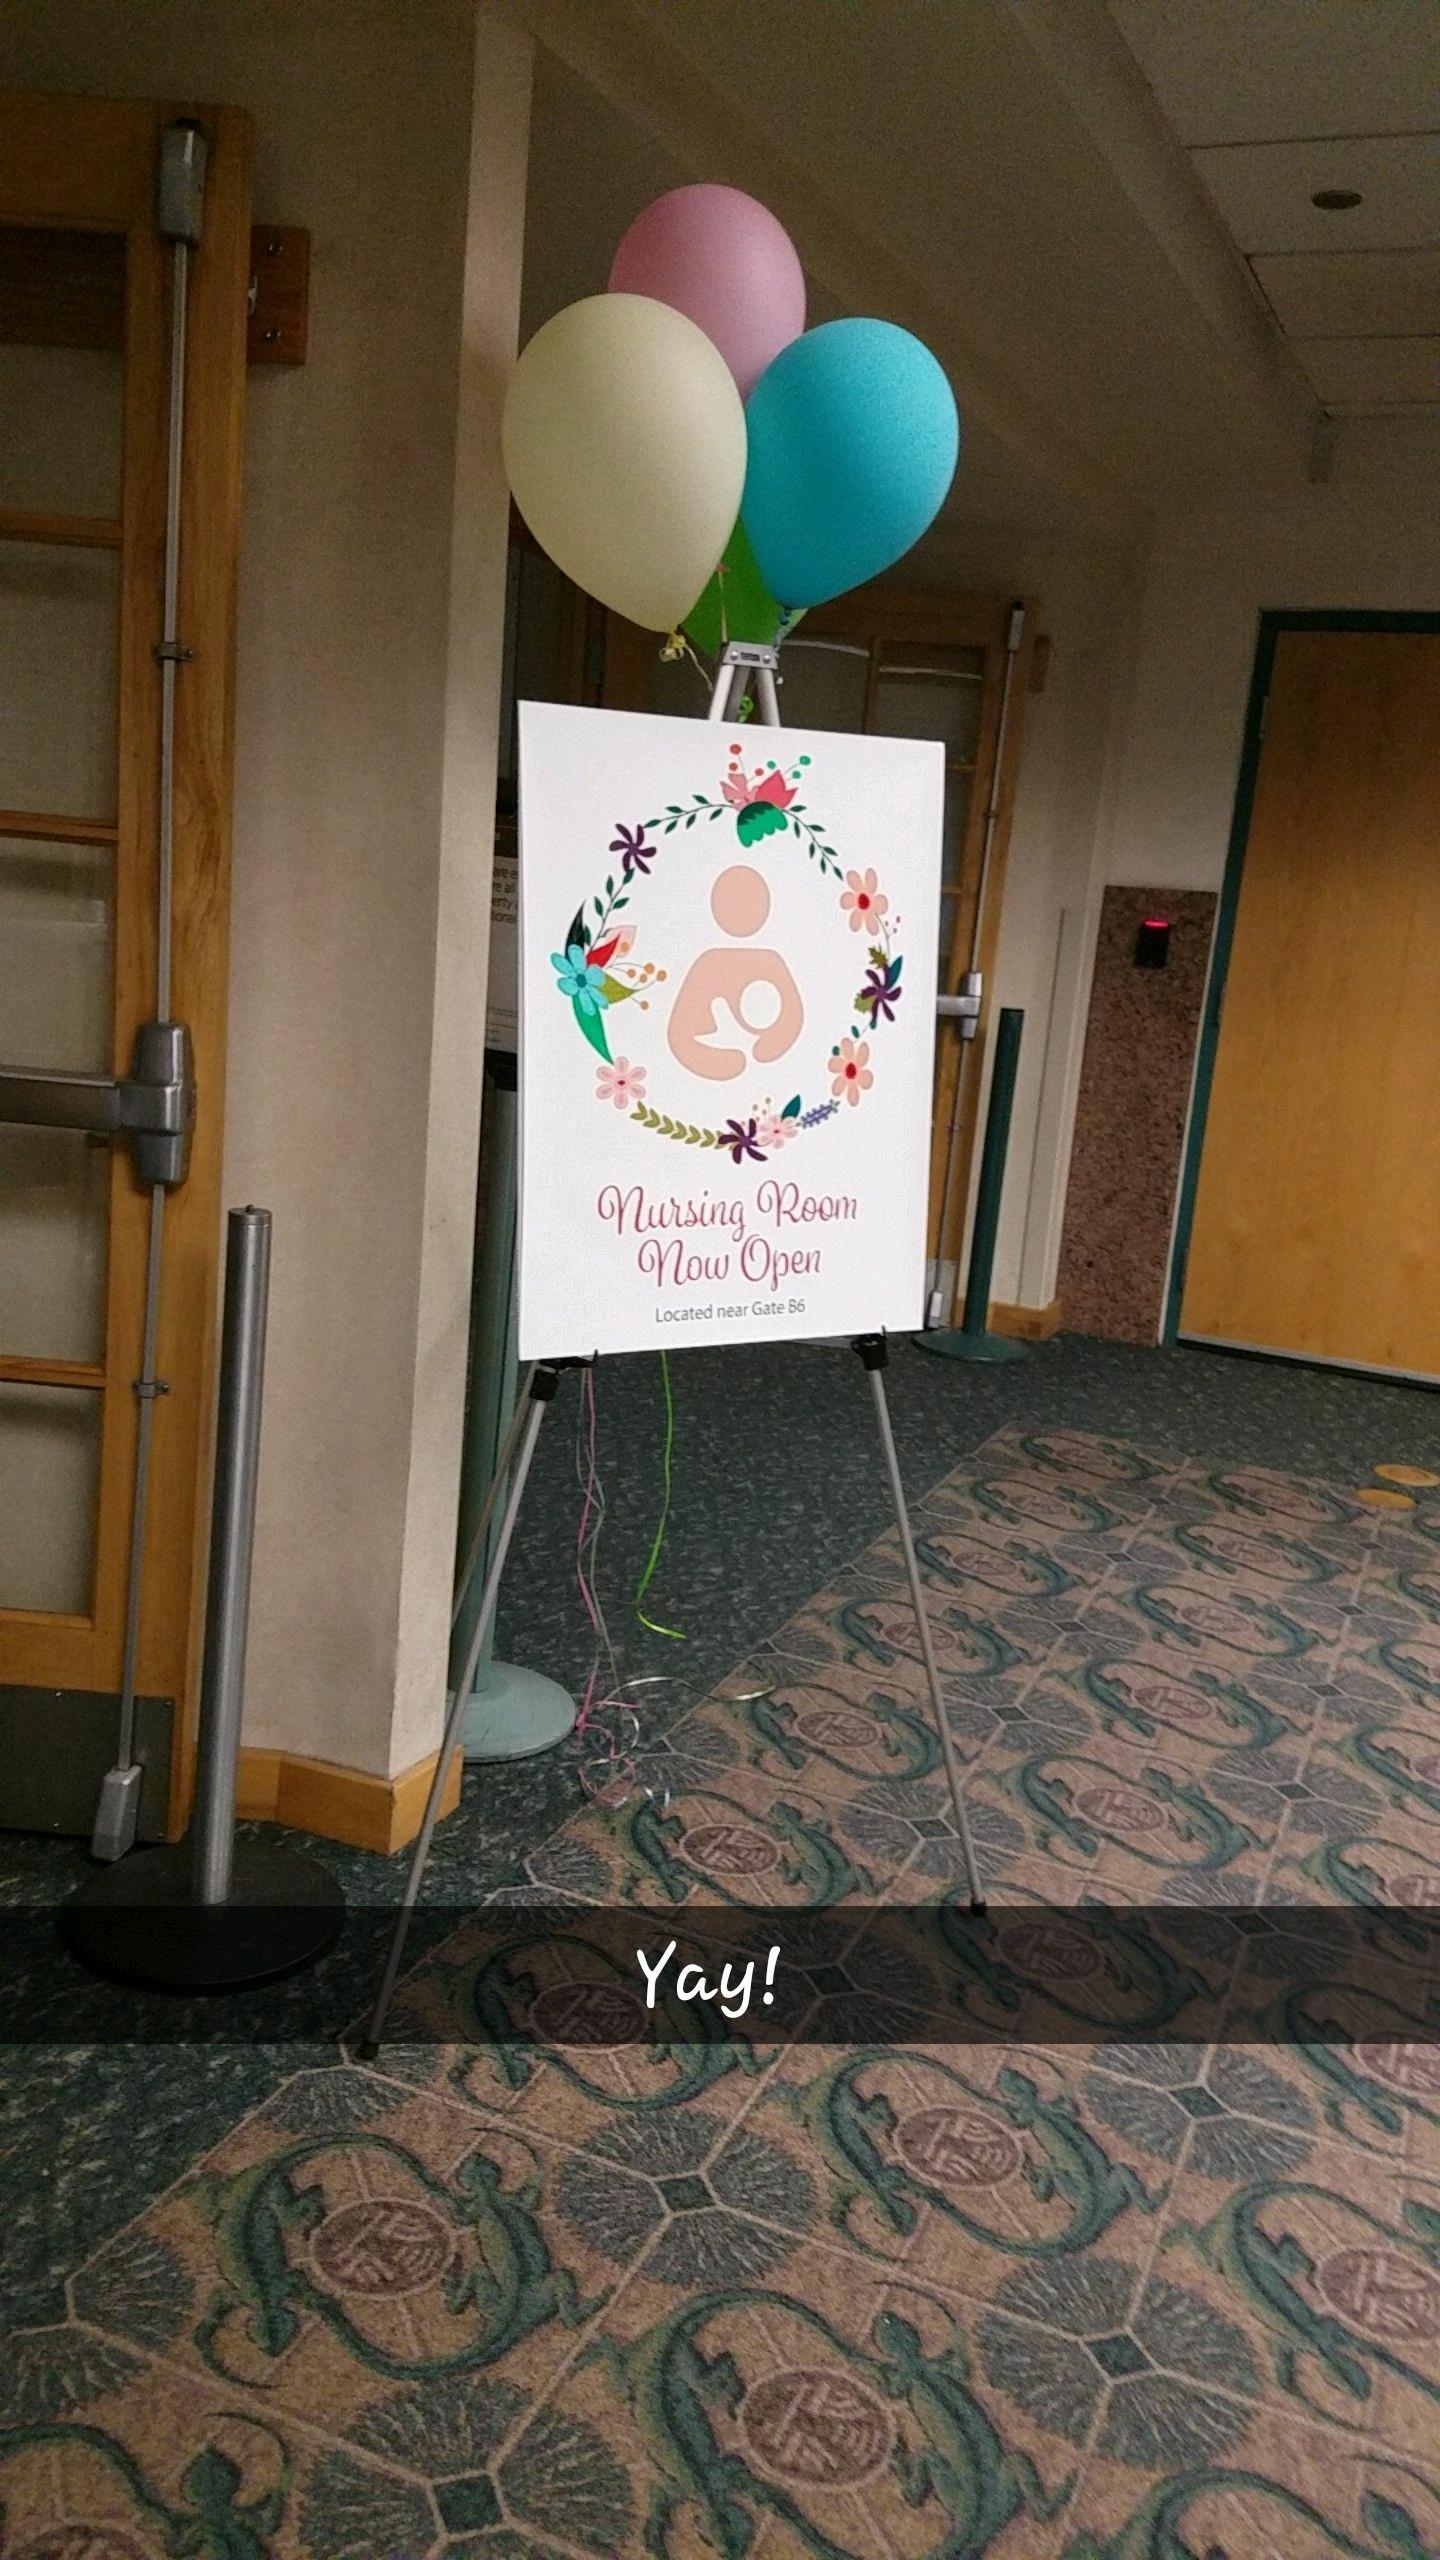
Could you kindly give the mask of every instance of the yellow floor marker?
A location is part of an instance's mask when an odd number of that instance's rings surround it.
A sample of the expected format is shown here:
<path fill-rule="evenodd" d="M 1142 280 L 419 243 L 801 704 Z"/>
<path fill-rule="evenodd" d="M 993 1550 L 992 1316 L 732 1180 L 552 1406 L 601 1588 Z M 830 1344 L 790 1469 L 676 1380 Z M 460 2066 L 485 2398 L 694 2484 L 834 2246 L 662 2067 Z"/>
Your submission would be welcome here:
<path fill-rule="evenodd" d="M 1358 1489 L 1355 1498 L 1362 1504 L 1378 1509 L 1407 1510 L 1415 1507 L 1414 1496 L 1386 1485 L 1370 1485 Z"/>
<path fill-rule="evenodd" d="M 1407 1487 L 1430 1488 L 1440 1484 L 1440 1476 L 1427 1469 L 1407 1463 L 1384 1463 L 1372 1469 L 1375 1476 L 1389 1483 Z"/>

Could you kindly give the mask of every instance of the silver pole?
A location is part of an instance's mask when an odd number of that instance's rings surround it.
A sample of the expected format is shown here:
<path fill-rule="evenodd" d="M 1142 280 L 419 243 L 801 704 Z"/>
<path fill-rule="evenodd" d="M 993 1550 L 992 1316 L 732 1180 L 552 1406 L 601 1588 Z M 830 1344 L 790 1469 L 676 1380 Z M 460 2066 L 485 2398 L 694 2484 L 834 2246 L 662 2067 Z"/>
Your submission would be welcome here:
<path fill-rule="evenodd" d="M 151 1187 L 141 1362 L 133 1387 L 138 1407 L 122 1668 L 119 1762 L 123 1769 L 133 1766 L 135 1711 L 141 1589 L 148 1504 L 151 1436 L 155 1401 L 160 1389 L 156 1376 L 159 1306 L 166 1190 L 158 1183 Z"/>
<path fill-rule="evenodd" d="M 173 245 L 171 356 L 162 637 L 160 647 L 161 691 L 161 745 L 159 787 L 159 887 L 157 933 L 157 1013 L 163 1021 L 170 1013 L 173 925 L 174 776 L 175 688 L 180 649 L 179 626 L 180 519 L 184 430 L 189 246 L 183 239 Z"/>
<path fill-rule="evenodd" d="M 229 1214 L 207 1608 L 200 1711 L 199 1761 L 193 1829 L 194 1888 L 200 1904 L 224 1904 L 230 1893 L 234 1835 L 236 1783 L 249 1614 L 271 1248 L 271 1213 L 248 1206 Z"/>
<path fill-rule="evenodd" d="M 452 1636 L 463 1609 L 488 1524 L 512 1462 L 525 1423 L 527 1402 L 536 1364 L 531 1363 L 521 1383 L 520 1394 L 495 1466 L 495 1470 L 475 1527 L 467 1554 L 454 1588 L 451 1624 Z"/>
<path fill-rule="evenodd" d="M 935 1727 L 941 1750 L 961 1844 L 971 1910 L 982 1914 L 985 1907 L 964 1796 L 962 1776 L 947 1716 L 889 1413 L 882 1368 L 868 1363 L 881 1440 L 921 1648 Z"/>
<path fill-rule="evenodd" d="M 202 130 L 188 118 L 168 126 L 162 135 L 157 190 L 157 226 L 172 245 L 171 329 L 162 631 L 156 652 L 161 672 L 156 951 L 156 1015 L 162 1023 L 169 1021 L 172 979 L 175 737 L 175 687 L 178 667 L 188 655 L 178 635 L 189 257 L 200 236 L 207 149 Z M 147 1244 L 144 1328 L 140 1369 L 132 1387 L 138 1403 L 126 1593 L 117 1761 L 103 1781 L 91 1842 L 93 1854 L 109 1861 L 124 1855 L 135 1842 L 141 1776 L 135 1758 L 136 1689 L 154 1401 L 164 1390 L 156 1371 L 166 1201 L 165 1186 L 152 1185 Z"/>
<path fill-rule="evenodd" d="M 712 722 L 723 721 L 726 717 L 736 672 L 727 656 L 723 655 L 717 666 L 707 718 Z"/>
<path fill-rule="evenodd" d="M 531 1373 L 530 1398 L 518 1459 L 489 1565 L 467 1657 L 455 1689 L 396 1921 L 388 1958 L 361 2054 L 371 2060 L 378 2052 L 446 1781 L 460 1737 L 485 1638 L 493 1616 L 501 1580 L 543 1416 L 558 1379 L 549 1364 L 537 1364 Z"/>
<path fill-rule="evenodd" d="M 975 1042 L 983 999 L 983 980 L 979 967 L 979 952 L 1001 797 L 1004 752 L 1010 718 L 1015 670 L 1024 627 L 1024 607 L 1013 604 L 1007 629 L 1006 658 L 989 792 L 983 828 L 981 866 L 972 924 L 968 965 L 959 998 L 941 997 L 939 1007 L 942 1017 L 959 1018 L 961 1041 L 949 1124 L 932 1285 L 926 1308 L 926 1325 L 939 1326 L 945 1311 L 941 1279 L 945 1239 L 959 1166 L 966 1061 Z M 961 1252 L 957 1241 L 954 1278 L 950 1294 L 951 1320 L 959 1293 Z"/>

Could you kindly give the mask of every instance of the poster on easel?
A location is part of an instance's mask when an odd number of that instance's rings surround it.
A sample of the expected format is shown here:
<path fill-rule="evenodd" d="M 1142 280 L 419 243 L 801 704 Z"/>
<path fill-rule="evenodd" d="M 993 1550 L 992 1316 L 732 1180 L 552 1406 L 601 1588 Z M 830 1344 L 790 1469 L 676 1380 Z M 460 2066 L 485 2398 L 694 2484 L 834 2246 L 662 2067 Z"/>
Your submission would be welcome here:
<path fill-rule="evenodd" d="M 521 892 L 519 1350 L 522 1360 L 917 1328 L 922 1321 L 943 815 L 943 748 L 935 743 L 523 703 L 519 708 Z"/>

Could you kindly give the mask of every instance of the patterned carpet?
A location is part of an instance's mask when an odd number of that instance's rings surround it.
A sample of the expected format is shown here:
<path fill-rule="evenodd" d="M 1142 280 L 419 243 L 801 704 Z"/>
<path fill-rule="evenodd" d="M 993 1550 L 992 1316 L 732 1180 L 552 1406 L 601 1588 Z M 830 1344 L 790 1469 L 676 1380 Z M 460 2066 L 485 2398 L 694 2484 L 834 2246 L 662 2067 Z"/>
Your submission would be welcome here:
<path fill-rule="evenodd" d="M 594 2560 L 598 2553 L 710 2560 L 1423 2560 L 1440 2552 L 1440 2048 L 1423 2026 L 1435 1986 L 1384 1908 L 1434 1906 L 1440 1886 L 1440 1502 L 1369 1513 L 1347 1491 L 1253 1467 L 1218 1474 L 1075 1430 L 997 1435 L 916 1508 L 944 1673 L 995 1912 L 1101 1899 L 1206 1919 L 1242 1953 L 1207 1984 L 1214 2040 L 1005 2043 L 1002 2009 L 960 2041 L 907 2044 L 894 1996 L 870 1987 L 878 2032 L 837 2045 L 487 2043 L 472 1923 L 410 1976 L 380 2065 L 301 2070 L 73 2276 L 67 2321 L 10 2334 L 0 2364 L 0 2545 L 9 2560 L 422 2560 Z M 582 1810 L 527 1860 L 531 1893 L 680 1913 L 689 1900 L 771 1909 L 854 1911 L 853 1980 L 865 1985 L 866 1913 L 939 1902 L 956 1887 L 955 1845 L 893 1538 L 882 1538 L 674 1729 L 648 1764 L 654 1792 Z M 1318 1959 L 1290 1995 L 1291 2042 L 1252 2040 L 1267 1998 L 1232 1917 L 1323 1903 L 1369 1919 L 1392 2034 L 1345 2038 L 1345 1996 Z M 1054 1980 L 1062 1918 L 1009 1955 Z"/>

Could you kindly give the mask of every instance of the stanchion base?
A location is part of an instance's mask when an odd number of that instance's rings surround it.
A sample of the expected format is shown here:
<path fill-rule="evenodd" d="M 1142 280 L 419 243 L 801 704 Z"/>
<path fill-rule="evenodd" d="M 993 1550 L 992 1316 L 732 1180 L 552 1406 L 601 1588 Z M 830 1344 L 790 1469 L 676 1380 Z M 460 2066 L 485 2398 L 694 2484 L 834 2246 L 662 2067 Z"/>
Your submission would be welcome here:
<path fill-rule="evenodd" d="M 1022 1360 L 1028 1356 L 1028 1346 L 1020 1340 L 987 1332 L 980 1333 L 937 1328 L 918 1332 L 912 1338 L 917 1348 L 947 1358 L 1001 1364 Z"/>
<path fill-rule="evenodd" d="M 493 1660 L 470 1693 L 461 1728 L 463 1757 L 467 1763 L 492 1762 L 534 1756 L 556 1746 L 572 1732 L 578 1719 L 578 1707 L 567 1691 L 545 1674 Z"/>
<path fill-rule="evenodd" d="M 127 1984 L 189 1993 L 234 1991 L 280 1979 L 318 1959 L 337 1940 L 344 1916 L 344 1898 L 330 1873 L 314 1859 L 282 1847 L 236 1843 L 230 1897 L 223 1905 L 207 1906 L 194 1902 L 192 1846 L 186 1843 L 133 1853 L 90 1879 L 59 1914 L 59 1930 L 70 1952 L 95 1973 Z"/>

